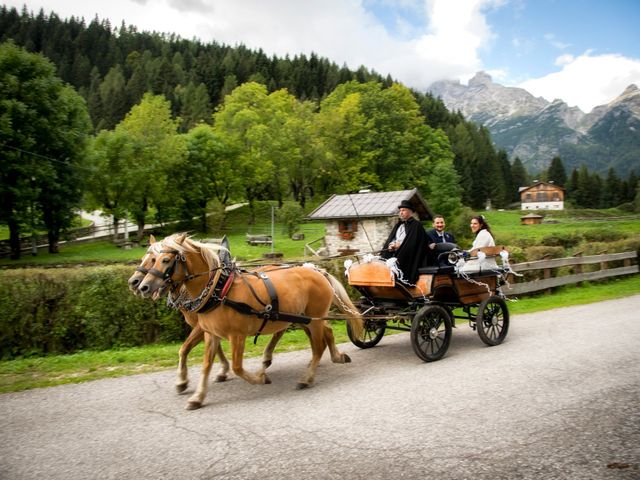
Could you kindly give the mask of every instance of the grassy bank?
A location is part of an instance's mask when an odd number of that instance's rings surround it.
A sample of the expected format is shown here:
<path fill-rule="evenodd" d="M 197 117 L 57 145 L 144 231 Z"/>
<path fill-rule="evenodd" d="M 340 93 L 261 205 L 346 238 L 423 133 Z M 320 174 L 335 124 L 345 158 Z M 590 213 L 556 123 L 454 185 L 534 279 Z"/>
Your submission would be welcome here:
<path fill-rule="evenodd" d="M 87 351 L 71 355 L 63 355 L 35 358 L 29 358 L 0 362 L 0 392 L 3 393 L 70 383 L 78 383 L 97 379 L 157 371 L 176 368 L 179 343 L 169 345 L 151 345 L 143 347 L 96 352 Z M 517 314 L 531 313 L 556 308 L 626 297 L 640 293 L 640 276 L 634 276 L 610 281 L 606 283 L 597 283 L 565 287 L 557 290 L 554 294 L 523 298 L 507 304 L 517 329 Z M 276 352 L 290 351 L 308 348 L 308 340 L 300 330 L 287 333 L 279 344 Z M 247 356 L 259 356 L 268 341 L 268 337 L 260 337 L 257 345 L 253 345 L 253 339 L 247 341 Z M 334 331 L 337 343 L 348 342 L 344 322 L 334 322 Z M 201 343 L 191 354 L 189 363 L 196 366 L 201 360 L 203 351 Z M 223 341 L 224 350 L 228 353 L 228 345 Z"/>

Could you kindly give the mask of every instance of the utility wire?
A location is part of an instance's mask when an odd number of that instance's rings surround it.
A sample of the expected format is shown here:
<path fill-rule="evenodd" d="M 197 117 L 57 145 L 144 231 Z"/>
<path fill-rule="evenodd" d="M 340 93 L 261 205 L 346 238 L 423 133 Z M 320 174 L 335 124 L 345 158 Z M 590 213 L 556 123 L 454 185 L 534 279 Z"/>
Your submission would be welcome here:
<path fill-rule="evenodd" d="M 12 146 L 5 143 L 5 144 L 0 145 L 1 148 L 7 148 L 22 153 L 47 160 L 53 162 L 65 165 L 71 168 L 76 168 L 96 173 L 96 169 L 93 167 L 86 167 L 81 165 L 73 164 L 51 157 L 34 152 L 25 150 L 21 148 Z"/>

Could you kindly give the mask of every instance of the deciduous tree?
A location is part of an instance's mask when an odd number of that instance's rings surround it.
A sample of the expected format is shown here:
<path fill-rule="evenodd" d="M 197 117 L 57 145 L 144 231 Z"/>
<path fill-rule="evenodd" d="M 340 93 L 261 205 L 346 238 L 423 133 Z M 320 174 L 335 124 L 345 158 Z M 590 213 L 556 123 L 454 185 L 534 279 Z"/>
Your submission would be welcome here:
<path fill-rule="evenodd" d="M 20 256 L 20 232 L 35 214 L 34 209 L 38 209 L 46 226 L 49 240 L 49 250 L 53 253 L 57 252 L 59 236 L 62 230 L 69 226 L 74 214 L 73 209 L 79 202 L 81 194 L 80 169 L 78 165 L 83 154 L 90 125 L 85 103 L 77 93 L 55 76 L 53 65 L 39 54 L 31 54 L 11 43 L 0 44 L 0 146 L 3 158 L 0 176 L 0 221 L 9 227 L 12 259 Z"/>

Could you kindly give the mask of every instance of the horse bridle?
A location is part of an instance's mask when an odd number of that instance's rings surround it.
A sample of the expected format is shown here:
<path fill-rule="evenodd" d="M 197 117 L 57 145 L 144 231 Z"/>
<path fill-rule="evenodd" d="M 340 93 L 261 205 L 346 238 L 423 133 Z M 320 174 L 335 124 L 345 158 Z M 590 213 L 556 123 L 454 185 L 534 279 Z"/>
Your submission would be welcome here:
<path fill-rule="evenodd" d="M 164 284 L 170 284 L 170 291 L 167 301 L 168 305 L 177 308 L 182 308 L 192 311 L 198 310 L 204 306 L 204 303 L 208 303 L 211 298 L 219 299 L 215 293 L 218 287 L 223 288 L 223 286 L 218 284 L 224 280 L 228 281 L 224 284 L 229 284 L 228 280 L 232 278 L 233 267 L 222 263 L 218 266 L 207 271 L 191 274 L 188 270 L 186 263 L 186 258 L 182 252 L 174 249 L 161 249 L 153 252 L 159 254 L 171 254 L 173 256 L 167 268 L 163 271 L 153 268 L 148 269 L 140 265 L 136 270 L 141 272 L 150 274 L 164 281 Z M 209 280 L 199 296 L 196 299 L 184 300 L 181 293 L 174 300 L 171 295 L 187 282 L 193 279 L 208 274 Z M 176 267 L 179 263 L 183 265 L 185 273 L 184 277 L 179 280 L 172 280 Z"/>

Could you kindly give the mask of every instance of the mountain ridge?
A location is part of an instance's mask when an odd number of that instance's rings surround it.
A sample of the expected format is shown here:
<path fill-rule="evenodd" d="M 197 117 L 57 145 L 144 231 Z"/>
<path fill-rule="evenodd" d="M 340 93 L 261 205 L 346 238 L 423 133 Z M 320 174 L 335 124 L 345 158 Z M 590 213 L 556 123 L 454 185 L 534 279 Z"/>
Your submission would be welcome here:
<path fill-rule="evenodd" d="M 507 87 L 494 82 L 489 74 L 480 71 L 464 86 L 459 81 L 445 80 L 433 83 L 428 90 L 433 95 L 441 98 L 449 110 L 458 110 L 468 119 L 484 126 L 489 130 L 497 147 L 505 150 L 512 160 L 518 156 L 528 170 L 536 172 L 546 169 L 554 156 L 560 156 L 567 169 L 578 168 L 583 164 L 599 173 L 605 173 L 611 166 L 618 174 L 626 176 L 633 170 L 640 170 L 640 103 L 640 91 L 637 85 L 631 84 L 617 97 L 607 104 L 595 107 L 587 114 L 577 107 L 571 107 L 559 98 L 551 102 L 541 97 L 536 97 L 526 90 L 518 87 Z"/>

